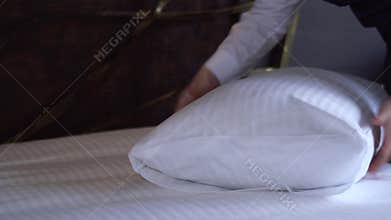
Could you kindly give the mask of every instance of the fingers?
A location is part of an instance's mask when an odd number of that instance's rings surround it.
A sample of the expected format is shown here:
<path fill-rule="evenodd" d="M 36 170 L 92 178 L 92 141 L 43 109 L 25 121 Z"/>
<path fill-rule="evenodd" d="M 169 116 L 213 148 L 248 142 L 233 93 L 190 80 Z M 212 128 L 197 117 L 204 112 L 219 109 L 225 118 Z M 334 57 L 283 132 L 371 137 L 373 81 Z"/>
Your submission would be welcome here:
<path fill-rule="evenodd" d="M 181 93 L 178 99 L 177 103 L 175 107 L 175 112 L 178 111 L 196 99 L 188 90 L 189 89 L 184 89 Z"/>
<path fill-rule="evenodd" d="M 385 131 L 383 144 L 380 151 L 379 152 L 372 161 L 369 170 L 369 172 L 374 172 L 377 170 L 383 165 L 388 162 L 391 157 L 391 101 L 390 99 L 386 101 L 385 101 L 382 106 L 378 115 L 372 119 L 372 123 L 375 125 L 384 127 L 384 133 Z"/>
<path fill-rule="evenodd" d="M 203 67 L 195 76 L 192 81 L 182 92 L 179 97 L 177 104 L 175 108 L 175 112 L 181 109 L 198 98 L 202 96 L 212 90 L 218 86 L 219 86 L 219 82 L 212 72 L 207 69 L 208 68 Z"/>
<path fill-rule="evenodd" d="M 391 153 L 391 144 L 389 136 L 390 136 L 389 134 L 385 136 L 385 140 L 384 140 L 382 148 L 372 161 L 369 168 L 369 172 L 373 172 L 377 171 L 380 167 L 389 161 Z"/>

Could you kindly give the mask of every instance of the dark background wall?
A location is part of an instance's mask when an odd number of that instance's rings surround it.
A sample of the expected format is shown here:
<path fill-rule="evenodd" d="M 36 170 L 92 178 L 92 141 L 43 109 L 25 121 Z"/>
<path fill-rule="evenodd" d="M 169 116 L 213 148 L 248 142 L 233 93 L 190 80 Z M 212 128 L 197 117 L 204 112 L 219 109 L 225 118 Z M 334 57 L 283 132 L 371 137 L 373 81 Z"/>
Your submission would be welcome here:
<path fill-rule="evenodd" d="M 199 67 L 214 51 L 227 34 L 231 25 L 236 21 L 237 16 L 227 15 L 195 17 L 188 19 L 156 21 L 141 34 L 120 46 L 121 50 L 112 57 L 107 65 L 97 63 L 92 66 L 93 71 L 80 81 L 71 98 L 61 110 L 61 114 L 56 117 L 59 123 L 50 122 L 42 128 L 36 130 L 28 139 L 37 139 L 68 135 L 60 124 L 73 134 L 129 127 L 156 125 L 171 114 L 178 93 L 196 72 Z M 157 5 L 157 0 L 136 1 L 108 0 L 78 0 L 36 1 L 15 0 L 6 2 L 0 8 L 0 98 L 1 102 L 0 119 L 0 141 L 5 141 L 28 126 L 43 110 L 38 102 L 46 106 L 64 90 L 70 82 L 82 74 L 93 60 L 93 56 L 130 17 L 106 16 L 110 14 L 121 14 L 142 9 L 152 9 Z M 214 1 L 202 0 L 187 1 L 183 0 L 173 0 L 167 7 L 167 11 L 214 9 L 235 5 L 237 0 L 218 0 Z"/>
<path fill-rule="evenodd" d="M 377 75 L 383 71 L 386 52 L 386 46 L 380 35 L 375 28 L 364 28 L 359 22 L 352 12 L 349 7 L 339 7 L 328 3 L 322 0 L 308 0 L 303 6 L 300 11 L 300 20 L 293 45 L 291 62 L 291 66 L 302 65 L 322 68 L 335 71 L 357 75 L 370 79 L 374 79 Z"/>

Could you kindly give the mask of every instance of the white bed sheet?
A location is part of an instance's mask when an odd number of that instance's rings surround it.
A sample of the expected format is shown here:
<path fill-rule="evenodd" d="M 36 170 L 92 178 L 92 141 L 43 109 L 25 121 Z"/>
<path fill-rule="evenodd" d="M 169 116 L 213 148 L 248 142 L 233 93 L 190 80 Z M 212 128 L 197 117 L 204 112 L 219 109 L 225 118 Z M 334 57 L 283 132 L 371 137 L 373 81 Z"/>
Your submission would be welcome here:
<path fill-rule="evenodd" d="M 40 219 L 111 219 L 143 220 L 180 219 L 253 219 L 288 220 L 339 219 L 391 219 L 389 209 L 391 205 L 391 166 L 387 165 L 377 176 L 368 177 L 355 185 L 345 193 L 330 197 L 309 197 L 293 194 L 283 194 L 276 192 L 251 192 L 185 193 L 161 188 L 146 181 L 132 171 L 127 154 L 136 140 L 152 128 L 142 128 L 100 133 L 71 137 L 0 146 L 0 149 L 7 149 L 0 157 L 0 219 L 27 219 L 31 220 Z M 293 206 L 288 207 L 285 202 L 287 197 Z M 174 158 L 181 155 L 173 155 Z"/>

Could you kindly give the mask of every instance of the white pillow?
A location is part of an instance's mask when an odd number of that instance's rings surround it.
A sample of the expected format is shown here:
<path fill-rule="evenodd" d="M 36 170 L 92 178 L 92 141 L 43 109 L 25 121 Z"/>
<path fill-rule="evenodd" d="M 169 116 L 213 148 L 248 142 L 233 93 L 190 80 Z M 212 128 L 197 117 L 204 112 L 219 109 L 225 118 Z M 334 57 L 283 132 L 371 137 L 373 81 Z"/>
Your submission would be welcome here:
<path fill-rule="evenodd" d="M 134 170 L 153 183 L 176 190 L 202 192 L 208 191 L 257 189 L 264 190 L 286 190 L 296 192 L 308 191 L 319 194 L 334 194 L 346 190 L 349 186 L 363 177 L 374 154 L 375 140 L 381 140 L 382 129 L 371 126 L 370 117 L 377 113 L 381 103 L 387 96 L 383 89 L 377 84 L 364 80 L 319 69 L 305 68 L 288 68 L 267 72 L 258 72 L 247 78 L 231 82 L 216 89 L 174 114 L 137 143 L 128 155 Z"/>

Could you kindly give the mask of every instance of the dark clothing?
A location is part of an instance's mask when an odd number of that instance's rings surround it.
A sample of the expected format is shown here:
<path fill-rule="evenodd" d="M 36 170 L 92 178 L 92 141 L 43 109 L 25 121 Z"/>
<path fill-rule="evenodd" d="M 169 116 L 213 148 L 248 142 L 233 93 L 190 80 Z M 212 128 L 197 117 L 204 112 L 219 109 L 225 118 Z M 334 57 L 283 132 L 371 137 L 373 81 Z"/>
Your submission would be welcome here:
<path fill-rule="evenodd" d="M 381 76 L 380 80 L 384 83 L 389 94 L 391 94 L 391 68 L 389 68 L 391 64 L 391 0 L 325 0 L 325 1 L 341 6 L 349 6 L 364 27 L 376 27 L 379 32 L 386 43 L 388 49 L 388 53 L 385 64 L 385 68 L 389 70 Z"/>
<path fill-rule="evenodd" d="M 368 27 L 376 27 L 379 31 L 386 43 L 390 46 L 391 42 L 391 0 L 324 0 L 340 6 L 350 6 L 352 10 L 363 26 Z"/>

